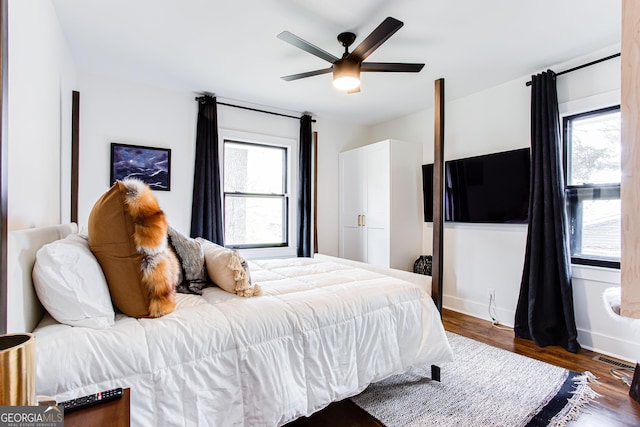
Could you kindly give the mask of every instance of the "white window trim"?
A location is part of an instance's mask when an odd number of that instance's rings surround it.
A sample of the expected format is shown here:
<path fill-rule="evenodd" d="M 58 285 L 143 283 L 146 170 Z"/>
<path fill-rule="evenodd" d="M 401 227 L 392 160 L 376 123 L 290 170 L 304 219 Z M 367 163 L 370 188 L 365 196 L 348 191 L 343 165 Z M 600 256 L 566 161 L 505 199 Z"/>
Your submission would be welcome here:
<path fill-rule="evenodd" d="M 559 119 L 561 125 L 564 121 L 564 117 L 614 106 L 621 105 L 621 91 L 618 89 L 582 98 L 561 103 L 558 105 L 559 111 Z M 572 276 L 580 279 L 597 280 L 607 283 L 620 284 L 620 269 L 605 267 L 600 267 L 577 264 L 571 264 L 572 272 Z"/>
<path fill-rule="evenodd" d="M 621 94 L 620 90 L 611 90 L 613 91 L 604 92 L 599 94 L 565 102 L 558 105 L 560 118 L 560 123 L 562 124 L 564 117 L 609 107 L 615 106 L 621 104 Z"/>
<path fill-rule="evenodd" d="M 294 139 L 227 129 L 219 129 L 219 151 L 220 159 L 224 159 L 224 142 L 228 140 L 274 146 L 287 148 L 287 170 L 289 174 L 286 191 L 289 199 L 288 208 L 288 245 L 283 247 L 255 248 L 243 249 L 239 249 L 240 254 L 247 259 L 274 258 L 297 257 L 297 200 L 298 178 L 298 141 Z M 224 162 L 220 163 L 220 173 L 221 189 L 224 190 Z"/>
<path fill-rule="evenodd" d="M 572 278 L 587 280 L 604 283 L 612 285 L 621 285 L 621 274 L 619 269 L 603 267 L 584 265 L 572 264 L 571 268 Z"/>

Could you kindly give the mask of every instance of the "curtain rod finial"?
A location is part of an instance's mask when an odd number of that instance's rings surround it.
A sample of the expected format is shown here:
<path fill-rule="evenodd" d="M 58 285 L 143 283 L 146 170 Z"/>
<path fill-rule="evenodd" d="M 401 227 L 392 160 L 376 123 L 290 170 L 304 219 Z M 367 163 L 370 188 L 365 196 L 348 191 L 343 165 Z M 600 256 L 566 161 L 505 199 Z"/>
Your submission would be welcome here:
<path fill-rule="evenodd" d="M 194 99 L 199 102 L 203 102 L 208 98 L 215 98 L 215 94 L 213 93 L 208 92 L 204 91 L 206 92 L 201 92 L 201 95 L 198 96 Z"/>

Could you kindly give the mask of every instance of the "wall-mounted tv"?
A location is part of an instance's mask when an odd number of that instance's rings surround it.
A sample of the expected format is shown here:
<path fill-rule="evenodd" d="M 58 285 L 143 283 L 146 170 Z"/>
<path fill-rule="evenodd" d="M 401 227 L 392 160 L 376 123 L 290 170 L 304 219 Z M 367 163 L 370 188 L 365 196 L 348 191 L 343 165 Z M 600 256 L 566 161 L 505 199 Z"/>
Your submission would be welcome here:
<path fill-rule="evenodd" d="M 530 173 L 530 148 L 520 149 L 448 161 L 445 162 L 445 177 L 444 220 L 451 222 L 480 223 L 527 223 L 528 216 Z M 427 164 L 422 167 L 423 177 L 424 222 L 433 222 L 433 164 Z"/>

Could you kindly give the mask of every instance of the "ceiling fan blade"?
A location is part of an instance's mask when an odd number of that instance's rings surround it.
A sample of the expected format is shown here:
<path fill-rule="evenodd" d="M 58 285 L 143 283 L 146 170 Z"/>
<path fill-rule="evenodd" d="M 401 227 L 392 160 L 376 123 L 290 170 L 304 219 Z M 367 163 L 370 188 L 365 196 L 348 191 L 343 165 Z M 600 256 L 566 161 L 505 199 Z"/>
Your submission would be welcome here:
<path fill-rule="evenodd" d="M 301 73 L 285 76 L 283 76 L 280 78 L 286 81 L 290 81 L 313 76 L 329 73 L 333 71 L 332 67 L 331 67 L 323 69 L 317 70 Z"/>
<path fill-rule="evenodd" d="M 367 63 L 362 63 L 360 69 L 361 72 L 417 72 L 421 71 L 425 64 L 413 63 L 390 63 L 372 62 Z"/>
<path fill-rule="evenodd" d="M 282 40 L 291 44 L 294 46 L 314 55 L 331 63 L 333 63 L 339 60 L 337 57 L 293 34 L 287 31 L 282 31 L 277 37 Z"/>
<path fill-rule="evenodd" d="M 378 27 L 349 54 L 349 58 L 356 60 L 360 62 L 367 58 L 372 53 L 383 43 L 388 39 L 403 26 L 403 22 L 391 17 L 387 17 Z"/>

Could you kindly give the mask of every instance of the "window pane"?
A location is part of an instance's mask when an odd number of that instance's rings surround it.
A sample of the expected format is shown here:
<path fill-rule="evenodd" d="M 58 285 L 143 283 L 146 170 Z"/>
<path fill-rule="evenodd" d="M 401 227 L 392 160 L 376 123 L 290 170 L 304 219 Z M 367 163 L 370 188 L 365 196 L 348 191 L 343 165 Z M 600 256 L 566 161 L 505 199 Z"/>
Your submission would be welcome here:
<path fill-rule="evenodd" d="M 284 244 L 286 240 L 284 221 L 286 221 L 286 202 L 284 197 L 251 197 L 225 196 L 225 245 L 239 245 Z"/>
<path fill-rule="evenodd" d="M 573 118 L 569 122 L 571 139 L 568 144 L 570 148 L 568 185 L 582 185 L 586 183 L 594 184 L 619 183 L 621 174 L 620 167 L 620 110 L 593 115 Z"/>
<path fill-rule="evenodd" d="M 621 234 L 621 223 L 620 219 L 621 211 L 621 206 L 619 198 L 618 200 L 585 200 L 581 202 L 582 211 L 581 248 L 574 248 L 574 256 L 578 256 L 616 258 L 620 258 Z"/>
<path fill-rule="evenodd" d="M 285 194 L 283 176 L 285 169 L 285 148 L 225 141 L 224 146 L 224 192 L 236 192 L 270 194 Z"/>

